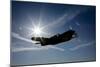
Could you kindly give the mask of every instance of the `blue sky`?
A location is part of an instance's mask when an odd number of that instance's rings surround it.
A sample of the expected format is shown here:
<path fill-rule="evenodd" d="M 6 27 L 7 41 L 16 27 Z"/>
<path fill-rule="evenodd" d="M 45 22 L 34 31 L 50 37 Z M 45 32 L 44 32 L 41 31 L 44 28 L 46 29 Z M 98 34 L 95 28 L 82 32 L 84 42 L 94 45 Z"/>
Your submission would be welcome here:
<path fill-rule="evenodd" d="M 96 58 L 95 53 L 96 55 L 96 51 L 95 34 L 96 34 L 95 25 L 96 21 L 95 20 L 95 6 L 86 6 L 61 4 L 40 3 L 34 2 L 24 2 L 12 1 L 12 12 L 11 33 L 11 64 L 14 65 L 21 65 L 38 64 L 57 63 L 67 62 L 86 61 L 94 61 Z M 34 35 L 32 30 L 34 25 L 35 26 L 37 27 L 40 23 L 40 27 L 43 28 L 43 32 L 45 32 L 41 34 L 41 36 L 46 37 L 50 37 L 58 33 L 62 33 L 71 29 L 75 30 L 78 35 L 78 37 L 67 42 L 61 43 L 54 46 L 45 46 L 43 47 L 39 45 L 34 44 L 34 43 L 35 42 L 31 41 L 31 37 Z"/>

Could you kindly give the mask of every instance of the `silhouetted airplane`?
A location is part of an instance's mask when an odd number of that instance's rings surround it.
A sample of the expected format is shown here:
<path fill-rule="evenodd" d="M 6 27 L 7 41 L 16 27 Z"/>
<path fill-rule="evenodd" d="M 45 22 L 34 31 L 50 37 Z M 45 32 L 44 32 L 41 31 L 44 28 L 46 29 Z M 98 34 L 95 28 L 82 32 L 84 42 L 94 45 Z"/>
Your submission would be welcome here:
<path fill-rule="evenodd" d="M 77 35 L 75 31 L 74 30 L 70 30 L 66 32 L 63 32 L 65 33 L 55 35 L 49 38 L 41 37 L 32 37 L 31 40 L 38 41 L 41 43 L 35 43 L 37 44 L 41 44 L 41 46 L 52 45 L 56 45 L 56 44 L 68 41 L 76 37 Z"/>

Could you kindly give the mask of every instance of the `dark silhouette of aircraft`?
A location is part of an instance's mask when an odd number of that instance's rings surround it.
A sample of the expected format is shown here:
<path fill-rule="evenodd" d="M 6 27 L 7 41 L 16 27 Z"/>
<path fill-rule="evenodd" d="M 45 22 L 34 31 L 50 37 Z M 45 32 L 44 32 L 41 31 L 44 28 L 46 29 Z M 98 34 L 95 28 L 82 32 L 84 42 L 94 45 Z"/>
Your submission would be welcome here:
<path fill-rule="evenodd" d="M 75 31 L 74 30 L 70 30 L 66 32 L 63 32 L 65 33 L 55 35 L 49 38 L 41 37 L 32 37 L 31 40 L 38 41 L 41 43 L 35 43 L 37 44 L 41 44 L 41 46 L 52 45 L 56 45 L 56 44 L 68 41 L 76 37 L 77 37 L 77 35 Z"/>

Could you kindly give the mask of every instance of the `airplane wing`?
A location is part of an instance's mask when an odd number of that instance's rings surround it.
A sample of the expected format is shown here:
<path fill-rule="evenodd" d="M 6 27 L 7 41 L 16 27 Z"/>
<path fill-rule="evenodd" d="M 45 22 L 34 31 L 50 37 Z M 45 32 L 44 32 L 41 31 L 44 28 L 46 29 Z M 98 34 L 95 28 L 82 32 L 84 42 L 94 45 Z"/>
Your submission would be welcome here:
<path fill-rule="evenodd" d="M 38 41 L 46 40 L 50 38 L 38 37 L 32 37 L 31 40 Z"/>

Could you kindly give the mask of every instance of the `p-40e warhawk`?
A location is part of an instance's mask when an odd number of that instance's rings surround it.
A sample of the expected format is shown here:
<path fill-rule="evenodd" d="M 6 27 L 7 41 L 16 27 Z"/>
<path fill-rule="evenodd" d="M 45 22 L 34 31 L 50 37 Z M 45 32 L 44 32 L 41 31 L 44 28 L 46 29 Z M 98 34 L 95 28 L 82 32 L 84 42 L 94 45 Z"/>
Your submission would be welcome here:
<path fill-rule="evenodd" d="M 56 44 L 68 41 L 76 37 L 77 35 L 75 31 L 74 30 L 70 30 L 66 32 L 63 32 L 65 33 L 55 35 L 49 38 L 41 37 L 32 37 L 31 40 L 38 41 L 41 43 L 35 43 L 37 44 L 41 44 L 41 46 L 52 45 L 56 45 Z"/>

